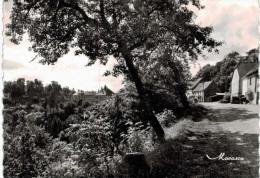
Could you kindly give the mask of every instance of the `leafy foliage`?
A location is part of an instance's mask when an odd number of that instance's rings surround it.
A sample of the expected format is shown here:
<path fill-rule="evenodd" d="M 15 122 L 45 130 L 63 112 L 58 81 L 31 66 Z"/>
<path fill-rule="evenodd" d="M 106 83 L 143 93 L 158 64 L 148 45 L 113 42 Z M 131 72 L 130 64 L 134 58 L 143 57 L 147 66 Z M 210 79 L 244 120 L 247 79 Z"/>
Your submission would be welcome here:
<path fill-rule="evenodd" d="M 195 24 L 193 20 L 194 13 L 190 10 L 189 5 L 202 8 L 198 0 L 167 1 L 155 0 L 101 0 L 97 1 L 69 0 L 59 0 L 55 1 L 45 0 L 22 1 L 14 0 L 11 16 L 11 22 L 7 27 L 7 34 L 13 42 L 17 44 L 22 40 L 23 34 L 27 33 L 31 44 L 31 50 L 37 54 L 42 64 L 53 64 L 73 47 L 76 55 L 84 55 L 88 57 L 88 65 L 94 64 L 97 60 L 102 64 L 106 64 L 112 55 L 118 62 L 110 73 L 116 76 L 122 74 L 134 84 L 133 92 L 122 92 L 110 99 L 85 108 L 82 100 L 75 102 L 69 99 L 73 93 L 54 82 L 44 88 L 44 98 L 42 103 L 44 110 L 44 115 L 41 119 L 40 127 L 53 136 L 51 146 L 40 152 L 46 157 L 49 164 L 38 173 L 32 172 L 27 176 L 58 177 L 109 177 L 118 175 L 116 168 L 124 155 L 127 151 L 139 151 L 153 148 L 155 135 L 151 131 L 151 126 L 159 138 L 164 138 L 164 133 L 157 118 L 167 119 L 174 116 L 173 112 L 155 117 L 154 111 L 159 113 L 172 104 L 175 109 L 179 107 L 175 98 L 177 89 L 185 90 L 185 82 L 181 83 L 181 77 L 187 78 L 187 61 L 196 60 L 201 53 L 206 50 L 211 52 L 222 44 L 210 37 L 212 27 L 201 27 Z M 158 93 L 156 87 L 150 86 L 156 81 L 147 73 L 142 73 L 143 66 L 148 66 L 151 70 L 155 69 L 157 64 L 162 69 L 157 75 L 160 81 L 156 83 L 157 87 L 163 84 Z M 25 160 L 31 160 L 34 153 L 31 147 Z M 28 104 L 25 110 L 30 112 L 34 109 Z M 151 99 L 152 95 L 158 99 L 154 104 Z M 176 89 L 172 93 L 169 88 L 176 85 Z M 22 121 L 20 121 L 12 125 L 18 126 L 22 125 Z M 11 140 L 19 139 L 19 135 L 14 135 Z M 61 104 L 68 101 L 72 103 L 67 105 Z M 164 100 L 159 100 L 159 96 L 164 96 Z M 19 120 L 26 118 L 18 115 Z M 172 82 L 172 85 L 167 83 L 166 79 Z M 107 89 L 103 89 L 108 93 L 113 94 Z M 15 173 L 17 170 L 6 169 Z M 172 69 L 166 70 L 169 64 Z M 144 84 L 144 79 L 150 82 Z M 168 101 L 164 106 L 162 101 Z M 173 76 L 169 75 L 173 69 Z M 164 69 L 167 73 L 163 73 Z"/>
<path fill-rule="evenodd" d="M 162 60 L 167 56 L 172 64 L 175 59 L 183 58 L 186 62 L 189 60 L 196 60 L 200 54 L 206 50 L 210 52 L 216 49 L 221 43 L 210 37 L 212 27 L 202 27 L 194 23 L 193 19 L 194 13 L 188 6 L 191 5 L 199 9 L 202 8 L 198 0 L 186 0 L 178 1 L 168 0 L 164 1 L 158 0 L 126 0 L 122 1 L 114 0 L 84 1 L 80 0 L 72 1 L 59 0 L 54 2 L 47 0 L 42 0 L 38 1 L 14 1 L 14 4 L 11 16 L 11 23 L 7 26 L 8 30 L 6 34 L 9 35 L 14 43 L 19 43 L 22 39 L 23 33 L 28 33 L 32 45 L 30 49 L 37 53 L 40 58 L 40 62 L 44 64 L 53 64 L 64 55 L 68 53 L 71 48 L 75 48 L 75 55 L 83 54 L 89 58 L 88 65 L 93 65 L 98 59 L 101 64 L 106 64 L 112 55 L 118 62 L 111 71 L 105 74 L 111 73 L 117 76 L 122 73 L 134 83 L 143 107 L 152 126 L 161 140 L 164 140 L 164 133 L 162 128 L 153 113 L 151 105 L 151 101 L 146 92 L 141 78 L 138 72 L 140 65 L 137 63 L 148 63 L 153 64 L 157 61 L 163 63 Z M 188 106 L 188 102 L 185 94 L 185 87 L 181 82 L 176 66 L 172 65 L 175 68 L 174 73 L 177 80 L 179 91 L 184 91 L 179 95 L 184 106 Z"/>
<path fill-rule="evenodd" d="M 96 58 L 100 59 L 101 63 L 106 63 L 108 59 L 107 56 L 112 55 L 117 56 L 120 63 L 120 52 L 122 52 L 122 42 L 126 42 L 128 49 L 133 50 L 144 48 L 147 52 L 160 45 L 158 43 L 164 44 L 169 43 L 179 47 L 183 50 L 188 52 L 192 56 L 196 56 L 196 53 L 201 53 L 203 49 L 208 48 L 210 51 L 214 47 L 220 44 L 208 36 L 213 29 L 209 27 L 201 27 L 193 23 L 192 18 L 194 13 L 187 8 L 190 3 L 197 8 L 202 8 L 198 0 L 173 1 L 169 0 L 162 2 L 157 0 L 151 1 L 130 0 L 120 1 L 105 1 L 107 0 L 85 2 L 80 0 L 74 1 L 67 1 L 61 0 L 53 2 L 45 0 L 39 1 L 14 1 L 14 6 L 11 17 L 11 22 L 8 26 L 8 30 L 7 35 L 11 36 L 11 40 L 17 44 L 22 38 L 23 33 L 28 32 L 32 46 L 32 50 L 40 55 L 43 63 L 53 63 L 64 54 L 68 53 L 70 47 L 73 46 L 77 47 L 76 54 L 83 54 L 89 56 L 90 60 L 89 64 L 93 64 Z"/>
<path fill-rule="evenodd" d="M 5 132 L 4 137 L 5 141 L 4 148 L 5 153 L 4 160 L 4 173 L 5 177 L 36 177 L 42 175 L 47 168 L 48 164 L 48 148 L 51 141 L 49 136 L 43 129 L 36 126 L 24 120 L 23 120 L 16 124 L 15 131 L 11 132 L 12 133 Z"/>
<path fill-rule="evenodd" d="M 232 52 L 225 56 L 225 58 L 221 61 L 216 63 L 216 65 L 205 65 L 197 74 L 194 78 L 194 79 L 203 78 L 203 80 L 207 81 L 214 80 L 217 85 L 219 89 L 219 91 L 223 92 L 227 92 L 229 90 L 233 72 L 234 72 L 236 65 L 240 62 L 254 62 L 258 60 L 258 51 L 257 49 L 253 49 L 248 51 L 246 56 L 242 56 L 237 52 Z"/>
<path fill-rule="evenodd" d="M 254 97 L 255 97 L 253 92 L 251 91 L 247 91 L 246 94 L 247 99 L 251 102 L 252 100 L 253 102 Z"/>
<path fill-rule="evenodd" d="M 8 177 L 98 177 L 113 177 L 127 176 L 127 169 L 123 163 L 125 154 L 129 152 L 140 152 L 149 153 L 158 147 L 158 143 L 154 132 L 150 124 L 145 118 L 144 112 L 140 107 L 140 102 L 136 89 L 131 82 L 128 87 L 108 99 L 87 107 L 83 107 L 84 103 L 80 102 L 68 101 L 63 104 L 63 97 L 57 100 L 58 111 L 50 112 L 47 107 L 42 107 L 43 103 L 32 104 L 28 107 L 20 102 L 7 107 L 4 111 L 4 137 L 5 141 L 4 148 L 5 155 L 4 164 L 5 176 Z M 164 111 L 162 106 L 154 105 L 160 109 L 156 110 L 156 117 L 164 127 L 169 127 L 176 122 L 175 110 L 165 109 Z M 47 91 L 52 92 L 56 90 L 62 93 L 61 87 L 57 84 L 50 84 Z M 166 94 L 165 101 L 175 101 L 174 97 Z M 164 91 L 160 91 L 158 97 L 163 96 Z M 41 100 L 46 96 L 37 95 Z M 178 105 L 174 105 L 172 109 Z"/>
<path fill-rule="evenodd" d="M 174 114 L 172 110 L 165 110 L 161 113 L 159 113 L 157 117 L 158 117 L 158 119 L 163 126 L 165 127 L 169 127 L 178 121 L 176 121 L 176 116 Z"/>
<path fill-rule="evenodd" d="M 42 82 L 36 79 L 33 81 L 28 81 L 26 82 L 27 90 L 27 94 L 31 97 L 39 96 L 40 97 L 44 92 L 44 88 Z"/>
<path fill-rule="evenodd" d="M 20 79 L 16 79 L 18 80 L 14 82 L 5 82 L 4 85 L 4 91 L 2 92 L 6 93 L 9 93 L 12 98 L 18 98 L 24 95 L 25 93 L 25 80 L 22 78 L 18 78 Z"/>

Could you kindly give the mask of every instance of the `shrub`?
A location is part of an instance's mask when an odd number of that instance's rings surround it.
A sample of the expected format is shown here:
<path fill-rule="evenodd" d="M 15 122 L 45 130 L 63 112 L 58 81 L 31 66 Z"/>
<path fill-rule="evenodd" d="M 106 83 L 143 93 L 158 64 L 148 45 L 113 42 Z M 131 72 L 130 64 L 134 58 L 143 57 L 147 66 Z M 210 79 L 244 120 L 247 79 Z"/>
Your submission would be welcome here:
<path fill-rule="evenodd" d="M 5 107 L 9 105 L 13 105 L 14 103 L 12 99 L 8 97 L 4 97 L 3 100 L 3 104 Z"/>
<path fill-rule="evenodd" d="M 115 151 L 115 145 L 112 139 L 112 132 L 113 130 L 107 117 L 101 117 L 94 120 L 89 120 L 85 121 L 80 124 L 75 124 L 65 130 L 65 137 L 69 137 L 68 138 L 72 147 L 71 149 L 76 150 L 77 154 L 77 160 L 78 166 L 83 167 L 85 177 L 98 177 L 98 175 L 108 175 L 114 171 L 113 166 L 115 166 L 113 163 L 113 159 L 117 154 Z M 73 159 L 69 157 L 62 162 Z"/>
<path fill-rule="evenodd" d="M 77 115 L 75 114 L 73 114 L 69 116 L 65 121 L 66 126 L 69 126 L 71 124 L 79 124 L 81 122 L 81 118 Z"/>
<path fill-rule="evenodd" d="M 88 107 L 92 105 L 88 102 L 86 101 L 85 101 L 82 105 L 83 108 L 87 108 Z"/>
<path fill-rule="evenodd" d="M 33 125 L 37 125 L 39 126 L 44 124 L 44 113 L 42 112 L 33 112 L 29 114 L 28 113 L 25 117 L 25 120 L 32 125 L 35 124 Z"/>
<path fill-rule="evenodd" d="M 86 174 L 84 170 L 84 166 L 80 166 L 79 163 L 80 162 L 79 157 L 80 152 L 71 144 L 68 144 L 64 142 L 54 139 L 53 142 L 50 154 L 50 164 L 48 168 L 45 172 L 45 175 L 47 175 L 47 177 L 85 177 L 82 175 Z"/>
<path fill-rule="evenodd" d="M 43 173 L 47 168 L 49 159 L 48 154 L 49 150 L 50 138 L 48 134 L 44 133 L 44 130 L 38 127 L 34 127 L 28 126 L 26 122 L 18 124 L 14 133 L 10 134 L 5 133 L 4 136 L 5 143 L 4 146 L 4 177 L 38 177 L 36 176 L 42 177 Z"/>
<path fill-rule="evenodd" d="M 65 103 L 65 104 L 63 108 L 64 108 L 64 117 L 65 119 L 71 115 L 75 113 L 76 104 L 72 102 L 69 102 Z"/>
<path fill-rule="evenodd" d="M 176 117 L 173 112 L 172 110 L 164 110 L 164 111 L 156 115 L 157 117 L 157 118 L 163 127 L 169 127 L 173 124 L 176 123 Z"/>
<path fill-rule="evenodd" d="M 149 126 L 147 129 L 143 130 L 139 130 L 137 129 L 138 127 L 134 128 L 129 128 L 127 135 L 127 148 L 124 149 L 125 152 L 148 152 L 153 150 L 155 146 L 154 140 L 154 136 L 151 128 Z"/>
<path fill-rule="evenodd" d="M 250 102 L 254 100 L 254 93 L 250 90 L 246 92 L 246 96 L 247 98 Z"/>
<path fill-rule="evenodd" d="M 65 122 L 61 120 L 60 116 L 58 115 L 60 114 L 55 113 L 53 114 L 48 116 L 47 121 L 45 127 L 48 132 L 54 137 L 58 137 L 59 133 L 65 128 Z"/>

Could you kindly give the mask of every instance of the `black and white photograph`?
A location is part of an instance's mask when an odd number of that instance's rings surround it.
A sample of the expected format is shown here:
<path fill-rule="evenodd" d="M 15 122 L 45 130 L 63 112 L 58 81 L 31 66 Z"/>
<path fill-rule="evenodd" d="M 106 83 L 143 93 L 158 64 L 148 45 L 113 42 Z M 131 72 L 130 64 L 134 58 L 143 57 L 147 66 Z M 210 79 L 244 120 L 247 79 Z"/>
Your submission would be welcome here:
<path fill-rule="evenodd" d="M 3 55 L 2 59 L 3 85 L 2 97 L 3 107 L 2 113 L 3 143 L 3 178 L 259 178 L 259 61 L 259 31 L 258 26 L 259 6 L 257 0 L 3 0 Z"/>

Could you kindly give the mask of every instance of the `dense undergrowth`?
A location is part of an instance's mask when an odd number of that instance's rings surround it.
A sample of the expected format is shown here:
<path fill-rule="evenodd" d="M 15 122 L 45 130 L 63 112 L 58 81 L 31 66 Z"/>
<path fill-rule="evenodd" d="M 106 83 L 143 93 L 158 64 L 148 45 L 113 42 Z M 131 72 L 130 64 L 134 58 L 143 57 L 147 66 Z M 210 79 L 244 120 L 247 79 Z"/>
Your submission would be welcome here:
<path fill-rule="evenodd" d="M 136 153 L 148 155 L 159 149 L 161 144 L 158 143 L 156 136 L 143 112 L 140 109 L 140 104 L 136 93 L 125 90 L 98 102 L 89 102 L 81 96 L 73 99 L 72 95 L 63 98 L 64 92 L 53 95 L 53 86 L 45 97 L 40 95 L 31 99 L 24 96 L 12 100 L 10 96 L 5 98 L 4 105 L 4 175 L 8 178 L 21 177 L 25 178 L 34 177 L 91 177 L 96 178 L 111 177 L 130 177 L 129 166 L 125 159 L 129 153 Z M 181 117 L 185 117 L 189 114 L 191 119 L 196 120 L 201 114 L 205 114 L 206 110 L 201 106 L 191 104 L 190 111 L 185 111 L 174 97 L 168 96 L 164 100 L 160 100 L 160 92 L 153 95 L 157 105 L 153 106 L 156 112 L 156 116 L 164 129 L 172 127 Z"/>

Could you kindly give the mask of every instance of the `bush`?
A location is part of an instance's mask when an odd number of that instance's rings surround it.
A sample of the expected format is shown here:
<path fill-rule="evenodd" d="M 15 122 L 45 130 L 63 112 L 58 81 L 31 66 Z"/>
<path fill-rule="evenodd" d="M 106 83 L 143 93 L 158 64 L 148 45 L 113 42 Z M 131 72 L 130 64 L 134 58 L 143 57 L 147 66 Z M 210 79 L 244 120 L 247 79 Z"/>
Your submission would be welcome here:
<path fill-rule="evenodd" d="M 155 148 L 154 137 L 152 130 L 149 126 L 147 129 L 143 130 L 139 130 L 135 128 L 131 128 L 128 130 L 127 137 L 127 146 L 124 150 L 124 152 L 131 152 L 129 153 L 136 152 L 147 152 L 151 151 Z M 136 126 L 137 128 L 139 127 L 137 126 Z"/>
<path fill-rule="evenodd" d="M 34 112 L 44 112 L 44 108 L 40 105 L 36 104 L 32 104 L 31 106 Z"/>
<path fill-rule="evenodd" d="M 112 139 L 112 133 L 113 129 L 108 121 L 108 118 L 100 116 L 100 118 L 97 118 L 93 121 L 90 120 L 82 122 L 81 124 L 73 124 L 69 128 L 65 130 L 65 137 L 69 138 L 70 144 L 70 148 L 71 152 L 66 159 L 62 158 L 61 163 L 64 164 L 69 161 L 71 162 L 67 164 L 73 164 L 71 163 L 78 164 L 71 167 L 69 166 L 65 169 L 72 169 L 73 167 L 79 170 L 84 170 L 84 177 L 98 177 L 99 174 L 101 178 L 104 175 L 112 174 L 114 170 L 113 167 L 115 166 L 114 162 L 114 158 L 118 155 L 115 151 L 115 145 Z M 73 155 L 73 151 L 75 156 L 73 159 L 70 155 Z M 61 176 L 65 174 L 64 171 L 62 174 L 60 173 Z M 78 175 L 81 171 L 77 171 Z M 73 177 L 77 177 L 75 174 Z M 65 171 L 68 172 L 68 170 Z"/>
<path fill-rule="evenodd" d="M 246 94 L 247 99 L 251 102 L 252 101 L 254 100 L 254 93 L 251 91 L 247 91 Z"/>
<path fill-rule="evenodd" d="M 64 117 L 65 119 L 71 115 L 75 113 L 76 104 L 73 102 L 69 102 L 65 103 L 65 104 L 63 108 L 64 108 Z"/>
<path fill-rule="evenodd" d="M 158 120 L 159 120 L 160 124 L 164 127 L 169 127 L 173 125 L 175 122 L 176 124 L 176 117 L 173 112 L 172 110 L 164 110 L 164 111 L 156 115 Z"/>
<path fill-rule="evenodd" d="M 58 137 L 59 133 L 66 128 L 65 122 L 61 120 L 60 115 L 56 113 L 53 114 L 48 116 L 47 121 L 45 127 L 48 132 L 54 137 Z"/>
<path fill-rule="evenodd" d="M 3 100 L 3 104 L 5 107 L 9 105 L 14 105 L 14 103 L 12 99 L 7 97 L 4 97 Z"/>
<path fill-rule="evenodd" d="M 5 156 L 4 157 L 4 177 L 43 177 L 43 172 L 47 169 L 49 157 L 48 156 L 48 149 L 50 142 L 50 138 L 48 134 L 44 133 L 44 130 L 38 127 L 34 127 L 28 126 L 26 122 L 20 124 L 16 127 L 16 131 L 10 135 L 6 133 L 4 135 L 5 142 L 4 147 Z"/>
<path fill-rule="evenodd" d="M 83 101 L 82 107 L 84 108 L 86 108 L 92 105 L 88 102 L 86 101 L 84 103 Z"/>
<path fill-rule="evenodd" d="M 64 142 L 54 139 L 53 142 L 50 155 L 51 161 L 50 159 L 49 167 L 45 172 L 46 177 L 85 177 L 82 175 L 86 175 L 85 171 L 84 170 L 84 166 L 80 166 L 78 163 L 80 162 L 79 157 L 80 152 L 71 144 L 68 144 Z"/>
<path fill-rule="evenodd" d="M 32 125 L 37 125 L 39 126 L 44 124 L 44 113 L 42 112 L 33 112 L 29 114 L 28 113 L 25 117 L 25 120 Z"/>
<path fill-rule="evenodd" d="M 66 125 L 69 126 L 71 124 L 78 124 L 82 121 L 80 117 L 78 115 L 74 114 L 70 115 L 65 121 Z"/>

